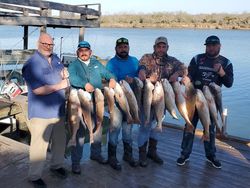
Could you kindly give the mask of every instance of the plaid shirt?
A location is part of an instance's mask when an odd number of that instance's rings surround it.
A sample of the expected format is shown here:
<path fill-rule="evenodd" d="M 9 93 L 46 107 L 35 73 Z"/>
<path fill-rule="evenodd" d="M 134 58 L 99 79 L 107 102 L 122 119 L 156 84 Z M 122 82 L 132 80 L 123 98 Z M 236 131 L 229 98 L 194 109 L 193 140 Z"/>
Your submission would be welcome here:
<path fill-rule="evenodd" d="M 156 54 L 152 53 L 154 54 L 144 54 L 140 60 L 140 69 L 145 69 L 146 71 L 146 76 L 147 78 L 154 74 L 156 74 L 158 78 L 158 80 L 162 80 L 160 79 L 165 78 L 169 79 L 171 75 L 172 75 L 177 72 L 178 72 L 179 76 L 183 76 L 183 73 L 184 75 L 186 68 L 187 70 L 186 66 L 177 59 L 174 57 L 166 55 L 163 57 L 157 57 Z"/>

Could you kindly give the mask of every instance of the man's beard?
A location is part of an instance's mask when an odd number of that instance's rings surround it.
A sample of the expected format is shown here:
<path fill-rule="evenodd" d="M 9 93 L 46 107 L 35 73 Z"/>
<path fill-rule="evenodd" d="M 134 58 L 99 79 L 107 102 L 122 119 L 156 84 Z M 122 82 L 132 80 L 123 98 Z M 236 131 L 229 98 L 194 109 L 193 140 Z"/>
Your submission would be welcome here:
<path fill-rule="evenodd" d="M 128 57 L 128 52 L 122 52 L 118 54 L 117 52 L 117 54 L 120 58 L 125 59 Z"/>
<path fill-rule="evenodd" d="M 220 50 L 217 51 L 213 53 L 210 53 L 206 52 L 206 55 L 211 58 L 214 58 L 218 56 L 220 52 Z"/>

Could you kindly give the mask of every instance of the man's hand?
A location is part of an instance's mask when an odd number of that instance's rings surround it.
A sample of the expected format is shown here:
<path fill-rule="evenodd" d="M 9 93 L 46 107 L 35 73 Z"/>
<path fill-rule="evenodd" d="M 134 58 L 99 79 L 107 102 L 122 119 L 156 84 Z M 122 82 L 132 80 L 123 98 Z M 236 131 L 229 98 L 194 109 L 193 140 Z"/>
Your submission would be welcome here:
<path fill-rule="evenodd" d="M 182 84 L 185 85 L 191 82 L 190 78 L 187 76 L 183 76 L 182 80 L 181 81 Z"/>
<path fill-rule="evenodd" d="M 150 75 L 149 79 L 152 83 L 156 83 L 158 78 L 157 74 L 156 73 L 152 73 L 154 74 Z"/>
<path fill-rule="evenodd" d="M 115 79 L 110 79 L 109 84 L 109 88 L 113 88 L 114 89 L 116 85 L 116 83 Z"/>
<path fill-rule="evenodd" d="M 65 79 L 69 77 L 69 73 L 66 67 L 64 67 L 61 72 L 61 75 L 62 79 Z"/>
<path fill-rule="evenodd" d="M 133 83 L 133 78 L 128 76 L 126 76 L 125 79 L 129 84 Z"/>
<path fill-rule="evenodd" d="M 138 74 L 139 79 L 142 81 L 146 80 L 146 71 L 143 69 L 141 69 Z"/>
<path fill-rule="evenodd" d="M 220 65 L 222 64 L 216 63 L 216 65 L 215 63 L 213 67 L 214 69 L 217 73 L 218 75 L 219 73 L 220 77 L 223 77 L 225 74 L 225 72 L 222 66 Z"/>
<path fill-rule="evenodd" d="M 89 83 L 88 82 L 85 86 L 85 90 L 90 93 L 92 93 L 94 91 L 94 87 Z"/>
<path fill-rule="evenodd" d="M 179 76 L 180 75 L 176 72 L 170 76 L 169 81 L 169 82 L 173 82 L 177 81 L 177 80 Z"/>

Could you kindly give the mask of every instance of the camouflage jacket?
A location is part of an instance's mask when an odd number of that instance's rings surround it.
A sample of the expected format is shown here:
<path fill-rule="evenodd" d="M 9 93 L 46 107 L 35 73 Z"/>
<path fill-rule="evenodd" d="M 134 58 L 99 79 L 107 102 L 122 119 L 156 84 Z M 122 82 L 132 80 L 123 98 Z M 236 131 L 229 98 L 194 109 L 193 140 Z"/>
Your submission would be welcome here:
<path fill-rule="evenodd" d="M 154 74 L 156 74 L 159 81 L 161 78 L 165 78 L 169 79 L 171 75 L 172 75 L 177 72 L 178 72 L 179 76 L 183 76 L 183 75 L 187 69 L 187 67 L 177 59 L 174 57 L 166 55 L 167 56 L 161 57 L 157 57 L 156 54 L 152 53 L 154 54 L 144 54 L 140 60 L 140 68 L 138 69 L 145 69 L 146 71 L 146 76 L 147 78 Z"/>

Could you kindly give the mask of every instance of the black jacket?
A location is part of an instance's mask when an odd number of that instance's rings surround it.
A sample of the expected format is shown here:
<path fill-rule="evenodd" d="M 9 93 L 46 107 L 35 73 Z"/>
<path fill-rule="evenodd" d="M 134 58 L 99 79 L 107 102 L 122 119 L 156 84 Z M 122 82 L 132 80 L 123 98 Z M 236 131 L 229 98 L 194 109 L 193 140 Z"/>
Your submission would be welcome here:
<path fill-rule="evenodd" d="M 233 71 L 233 66 L 231 62 L 226 58 L 220 55 L 216 58 L 211 58 L 207 57 L 205 53 L 193 57 L 188 68 L 188 74 L 196 89 L 197 88 L 202 89 L 203 85 L 208 85 L 214 81 L 217 85 L 222 86 L 222 84 L 229 88 L 230 87 L 232 86 L 234 78 Z M 222 77 L 219 76 L 217 72 L 213 69 L 213 65 L 217 63 L 220 63 L 226 74 Z"/>

